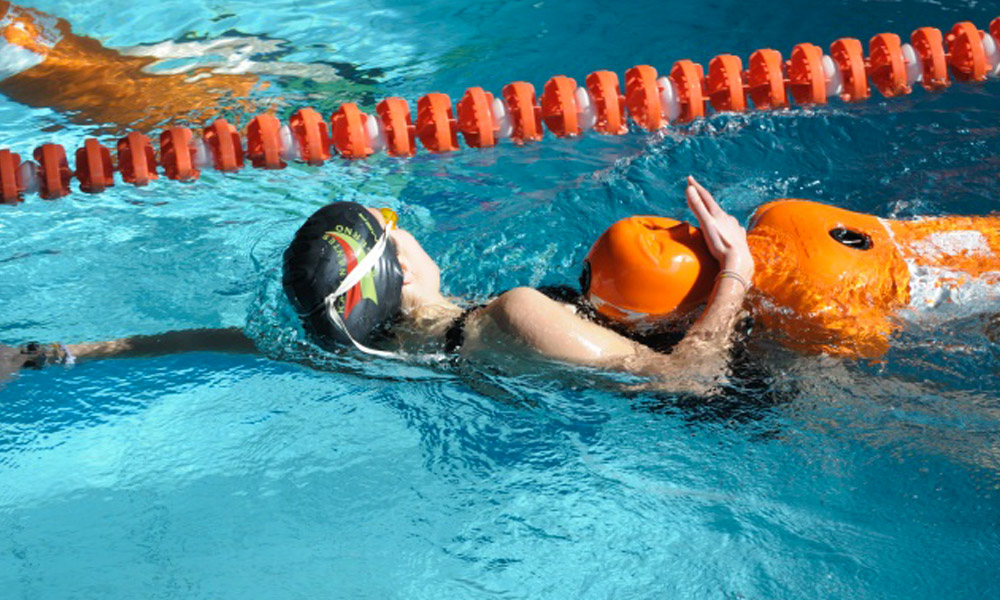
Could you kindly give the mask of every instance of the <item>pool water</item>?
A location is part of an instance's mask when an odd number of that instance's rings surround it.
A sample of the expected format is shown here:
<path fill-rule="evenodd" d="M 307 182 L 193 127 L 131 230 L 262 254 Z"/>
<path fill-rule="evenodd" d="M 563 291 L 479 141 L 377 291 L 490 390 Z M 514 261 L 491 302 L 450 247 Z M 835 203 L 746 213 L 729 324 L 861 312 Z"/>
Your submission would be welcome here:
<path fill-rule="evenodd" d="M 766 114 L 725 115 L 661 133 L 559 140 L 403 160 L 381 157 L 273 172 L 207 173 L 194 185 L 161 180 L 141 190 L 120 184 L 109 192 L 0 208 L 0 342 L 101 340 L 184 328 L 245 326 L 265 355 L 192 354 L 101 362 L 23 373 L 0 392 L 0 598 L 996 598 L 1000 593 L 1000 347 L 988 337 L 992 310 L 911 320 L 883 361 L 858 362 L 792 355 L 760 337 L 750 347 L 766 375 L 762 389 L 729 390 L 706 402 L 617 391 L 609 375 L 563 367 L 516 373 L 473 363 L 454 366 L 317 354 L 306 348 L 280 291 L 280 253 L 304 217 L 333 198 L 392 206 L 440 265 L 447 293 L 479 300 L 517 285 L 574 284 L 589 244 L 615 219 L 644 212 L 693 218 L 683 204 L 683 177 L 694 173 L 741 219 L 776 196 L 808 198 L 886 217 L 987 213 L 1000 208 L 1000 81 L 899 98 Z M 272 2 L 104 2 L 31 2 L 73 23 L 74 31 L 116 48 L 241 36 L 277 41 L 280 50 L 256 59 L 318 66 L 341 74 L 335 84 L 276 74 L 254 100 L 290 111 L 308 102 L 325 114 L 347 100 L 369 108 L 381 97 L 443 91 L 456 98 L 471 84 L 496 92 L 508 81 L 527 79 L 539 89 L 549 76 L 653 64 L 663 71 L 681 57 L 705 63 L 714 55 L 830 41 L 971 20 L 982 28 L 999 14 L 983 3 L 833 1 L 796 7 L 776 2 L 520 2 Z M 0 144 L 25 154 L 45 140 L 75 147 L 103 127 L 0 98 Z M 310 352 L 328 368 L 314 371 L 293 361 Z"/>

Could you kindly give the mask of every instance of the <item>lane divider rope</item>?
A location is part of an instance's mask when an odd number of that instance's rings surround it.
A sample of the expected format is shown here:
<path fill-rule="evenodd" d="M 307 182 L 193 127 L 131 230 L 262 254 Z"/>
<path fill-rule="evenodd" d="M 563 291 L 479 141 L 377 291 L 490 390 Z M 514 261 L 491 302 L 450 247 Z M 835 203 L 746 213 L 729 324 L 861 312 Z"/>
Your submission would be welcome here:
<path fill-rule="evenodd" d="M 162 174 L 171 180 L 194 181 L 207 168 L 230 173 L 244 168 L 246 162 L 259 169 L 284 169 L 291 160 L 318 166 L 331 159 L 334 153 L 345 159 L 360 159 L 382 152 L 395 157 L 412 157 L 418 151 L 417 140 L 430 153 L 459 151 L 459 133 L 469 148 L 489 148 L 508 138 L 518 145 L 541 140 L 546 128 L 556 137 L 574 137 L 591 130 L 604 135 L 622 135 L 629 131 L 628 115 L 639 130 L 654 131 L 674 123 L 688 123 L 714 112 L 784 109 L 792 105 L 821 105 L 836 97 L 849 104 L 870 99 L 872 86 L 887 98 L 909 94 L 917 82 L 929 91 L 943 90 L 954 81 L 977 82 L 1000 76 L 1000 20 L 998 16 L 984 32 L 968 21 L 955 24 L 947 34 L 929 26 L 915 30 L 906 44 L 894 33 L 879 33 L 869 41 L 867 59 L 860 40 L 844 37 L 833 42 L 828 53 L 810 43 L 797 44 L 786 61 L 776 49 L 760 49 L 751 54 L 746 70 L 740 57 L 727 53 L 710 59 L 707 77 L 702 65 L 679 59 L 664 77 L 651 65 L 639 65 L 626 70 L 624 94 L 617 73 L 601 70 L 587 75 L 582 86 L 562 74 L 547 80 L 538 99 L 533 84 L 521 81 L 506 84 L 498 97 L 479 87 L 468 88 L 455 107 L 447 94 L 433 92 L 418 98 L 415 124 L 405 98 L 388 97 L 378 103 L 374 114 L 365 114 L 355 103 L 343 103 L 327 122 L 314 108 L 300 108 L 283 124 L 272 114 L 256 115 L 245 130 L 246 145 L 235 127 L 220 118 L 202 129 L 200 138 L 188 127 L 171 127 L 160 133 L 158 158 L 149 137 L 135 130 L 117 140 L 115 156 L 94 137 L 74 152 L 75 170 L 71 170 L 64 146 L 48 143 L 35 148 L 29 161 L 8 149 L 0 149 L 0 204 L 17 204 L 33 192 L 49 200 L 68 195 L 75 176 L 83 193 L 100 193 L 113 185 L 116 170 L 127 184 L 145 186 Z"/>

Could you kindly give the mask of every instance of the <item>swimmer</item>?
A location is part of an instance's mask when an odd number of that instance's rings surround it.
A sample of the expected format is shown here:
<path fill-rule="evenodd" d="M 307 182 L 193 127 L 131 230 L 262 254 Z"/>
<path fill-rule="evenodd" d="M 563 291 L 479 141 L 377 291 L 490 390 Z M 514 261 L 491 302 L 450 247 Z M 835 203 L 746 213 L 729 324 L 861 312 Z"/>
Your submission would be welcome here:
<path fill-rule="evenodd" d="M 260 75 L 307 79 L 314 84 L 345 83 L 335 67 L 329 65 L 255 61 L 252 57 L 277 54 L 282 48 L 281 41 L 245 36 L 138 46 L 117 50 L 103 46 L 95 39 L 73 33 L 68 22 L 31 8 L 22 7 L 0 0 L 0 92 L 15 101 L 30 106 L 53 108 L 80 122 L 145 129 L 194 118 L 208 122 L 227 107 L 246 113 L 259 109 L 262 102 L 274 103 L 278 98 L 251 99 L 255 93 L 268 87 Z M 182 66 L 163 67 L 168 61 L 172 66 L 181 61 Z"/>
<path fill-rule="evenodd" d="M 699 222 L 708 249 L 721 269 L 700 316 L 669 353 L 660 352 L 612 329 L 607 322 L 586 317 L 581 302 L 568 302 L 527 287 L 511 289 L 481 306 L 467 307 L 441 294 L 441 270 L 410 233 L 398 227 L 396 215 L 388 209 L 372 210 L 350 202 L 337 202 L 319 209 L 298 231 L 284 254 L 283 285 L 310 340 L 329 351 L 347 345 L 369 354 L 443 353 L 484 360 L 499 356 L 552 361 L 624 372 L 647 378 L 653 388 L 681 392 L 703 393 L 720 384 L 726 376 L 730 348 L 755 268 L 745 230 L 735 218 L 725 212 L 702 185 L 689 176 L 685 193 L 687 202 Z M 182 331 L 103 342 L 66 345 L 29 344 L 20 348 L 0 347 L 0 378 L 23 368 L 96 359 L 147 356 L 192 351 L 255 352 L 254 344 L 238 329 Z"/>

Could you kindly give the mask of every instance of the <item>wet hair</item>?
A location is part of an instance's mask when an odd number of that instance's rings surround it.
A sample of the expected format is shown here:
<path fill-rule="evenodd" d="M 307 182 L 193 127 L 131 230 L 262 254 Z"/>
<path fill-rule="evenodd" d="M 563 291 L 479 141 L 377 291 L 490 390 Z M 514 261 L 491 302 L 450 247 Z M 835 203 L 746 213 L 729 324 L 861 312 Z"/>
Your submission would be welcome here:
<path fill-rule="evenodd" d="M 400 314 L 403 276 L 395 245 L 389 240 L 384 252 L 370 273 L 364 276 L 360 282 L 334 301 L 334 308 L 342 318 L 350 337 L 330 318 L 325 299 L 335 291 L 347 275 L 375 246 L 384 231 L 376 217 L 359 204 L 352 202 L 335 202 L 318 210 L 299 228 L 284 254 L 283 285 L 286 295 L 297 312 L 308 335 L 321 346 L 332 348 L 339 344 L 351 344 L 351 337 L 363 344 L 370 344 L 378 339 Z"/>

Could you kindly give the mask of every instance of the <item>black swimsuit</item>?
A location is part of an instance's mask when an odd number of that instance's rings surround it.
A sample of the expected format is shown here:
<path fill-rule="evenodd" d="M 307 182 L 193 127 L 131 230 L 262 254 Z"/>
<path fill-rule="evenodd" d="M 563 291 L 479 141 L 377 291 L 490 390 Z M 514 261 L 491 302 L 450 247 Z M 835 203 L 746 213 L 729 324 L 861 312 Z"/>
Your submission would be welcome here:
<path fill-rule="evenodd" d="M 713 413 L 731 420 L 736 413 L 756 415 L 761 407 L 787 401 L 795 396 L 794 390 L 790 393 L 786 386 L 776 385 L 774 377 L 767 366 L 761 363 L 748 348 L 752 319 L 748 316 L 737 327 L 735 344 L 730 352 L 729 366 L 731 379 L 724 389 L 712 396 L 717 401 L 706 403 L 712 406 Z M 548 286 L 537 288 L 539 292 L 556 301 L 574 306 L 581 317 L 598 323 L 659 352 L 669 353 L 675 344 L 683 338 L 687 328 L 684 324 L 679 324 L 674 328 L 643 334 L 627 331 L 620 325 L 600 315 L 579 291 L 569 286 Z M 447 354 L 457 354 L 465 340 L 465 326 L 470 315 L 488 305 L 484 303 L 467 308 L 452 321 L 445 334 L 444 349 Z M 663 408 L 684 405 L 675 395 L 669 395 L 670 401 L 664 404 Z M 706 404 L 703 397 L 697 397 L 690 406 L 700 406 Z M 655 404 L 647 407 L 655 410 Z"/>
<path fill-rule="evenodd" d="M 447 354 L 453 354 L 458 352 L 465 340 L 465 333 L 464 331 L 467 319 L 472 313 L 486 306 L 484 303 L 476 306 L 465 309 L 461 314 L 452 321 L 445 333 L 444 346 L 444 352 Z"/>

